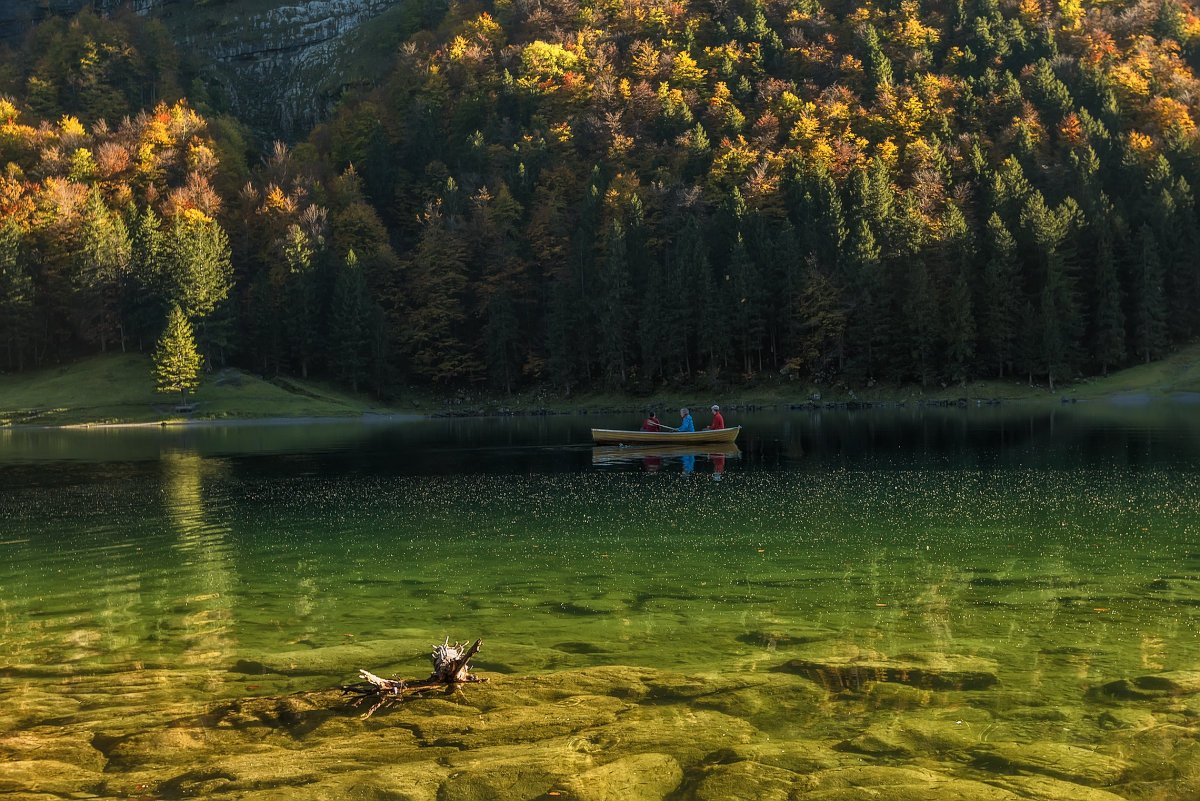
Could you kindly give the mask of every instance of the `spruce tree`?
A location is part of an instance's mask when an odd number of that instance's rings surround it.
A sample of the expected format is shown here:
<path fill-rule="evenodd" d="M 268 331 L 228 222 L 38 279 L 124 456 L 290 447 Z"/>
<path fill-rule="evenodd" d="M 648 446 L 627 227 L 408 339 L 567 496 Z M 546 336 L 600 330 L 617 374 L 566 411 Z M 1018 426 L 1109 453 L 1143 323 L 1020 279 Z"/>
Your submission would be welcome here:
<path fill-rule="evenodd" d="M 1099 363 L 1103 374 L 1107 375 L 1110 367 L 1122 364 L 1126 358 L 1125 341 L 1125 320 L 1121 287 L 1117 271 L 1116 258 L 1113 252 L 1114 244 L 1110 228 L 1106 223 L 1101 222 L 1097 240 L 1093 287 L 1095 304 L 1092 329 L 1093 358 Z"/>
<path fill-rule="evenodd" d="M 601 366 L 607 372 L 606 379 L 620 386 L 626 382 L 626 357 L 629 322 L 629 305 L 630 287 L 625 228 L 619 220 L 611 220 L 605 238 L 605 254 L 597 260 L 595 291 L 590 299 L 599 334 L 597 352 Z"/>
<path fill-rule="evenodd" d="M 1004 376 L 1006 367 L 1012 365 L 1017 354 L 1018 335 L 1021 323 L 1022 296 L 1020 286 L 1020 267 L 1017 257 L 1017 244 L 998 215 L 994 212 L 987 222 L 984 235 L 987 258 L 982 274 L 979 312 L 979 316 L 985 336 L 980 343 L 1000 379 Z"/>
<path fill-rule="evenodd" d="M 1135 279 L 1137 283 L 1133 314 L 1133 328 L 1134 340 L 1138 353 L 1146 363 L 1162 355 L 1167 343 L 1166 301 L 1163 274 L 1156 237 L 1148 225 L 1143 225 L 1135 241 Z"/>
<path fill-rule="evenodd" d="M 130 213 L 130 276 L 125 285 L 126 292 L 122 302 L 123 316 L 127 323 L 130 334 L 140 350 L 152 342 L 168 310 L 165 285 L 165 239 L 160 219 L 148 205 L 144 210 L 138 211 L 135 207 Z"/>
<path fill-rule="evenodd" d="M 22 231 L 18 224 L 11 218 L 0 224 L 0 337 L 6 352 L 8 367 L 20 370 L 24 367 L 26 348 L 32 337 L 32 328 L 34 313 L 35 286 L 28 269 Z"/>
<path fill-rule="evenodd" d="M 88 196 L 83 212 L 78 241 L 73 252 L 72 295 L 73 315 L 80 334 L 85 340 L 98 343 L 102 351 L 107 349 L 107 342 L 115 336 L 124 348 L 124 338 L 120 320 L 120 301 L 123 283 L 127 280 L 130 261 L 130 243 L 128 231 L 120 215 L 110 212 L 99 190 L 94 187 Z"/>
<path fill-rule="evenodd" d="M 366 281 L 355 253 L 352 249 L 347 255 L 335 279 L 330 307 L 329 330 L 329 357 L 331 370 L 339 379 L 350 385 L 352 391 L 358 392 L 360 382 L 365 378 L 369 355 L 371 310 Z"/>
<path fill-rule="evenodd" d="M 180 392 L 180 405 L 186 405 L 188 392 L 198 388 L 202 360 L 197 350 L 192 328 L 185 315 L 178 305 L 174 305 L 168 315 L 167 323 L 153 356 L 154 372 L 157 390 L 161 392 Z"/>

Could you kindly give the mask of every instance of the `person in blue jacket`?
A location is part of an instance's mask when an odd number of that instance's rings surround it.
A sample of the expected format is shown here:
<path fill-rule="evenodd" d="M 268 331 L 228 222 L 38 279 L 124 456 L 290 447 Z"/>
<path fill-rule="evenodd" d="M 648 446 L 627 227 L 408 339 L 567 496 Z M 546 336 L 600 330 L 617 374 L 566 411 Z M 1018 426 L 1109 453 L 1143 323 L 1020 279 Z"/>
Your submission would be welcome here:
<path fill-rule="evenodd" d="M 676 430 L 679 432 L 694 432 L 695 430 L 693 421 L 688 409 L 686 407 L 680 409 L 680 413 L 682 420 L 681 425 Z"/>

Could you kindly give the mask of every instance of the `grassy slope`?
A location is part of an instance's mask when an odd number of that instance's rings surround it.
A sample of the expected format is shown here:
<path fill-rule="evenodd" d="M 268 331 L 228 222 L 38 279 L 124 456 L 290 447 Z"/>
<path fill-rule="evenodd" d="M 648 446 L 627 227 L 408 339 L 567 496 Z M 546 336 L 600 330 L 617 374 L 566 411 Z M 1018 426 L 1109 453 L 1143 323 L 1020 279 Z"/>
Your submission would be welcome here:
<path fill-rule="evenodd" d="M 564 399 L 547 395 L 544 391 L 503 399 L 406 397 L 397 408 L 383 409 L 369 399 L 336 390 L 314 382 L 291 379 L 268 382 L 234 369 L 207 376 L 194 397 L 195 409 L 189 416 L 174 411 L 177 396 L 155 393 L 148 356 L 113 353 L 90 358 L 70 365 L 0 378 L 0 425 L 58 425 L 284 417 L 343 417 L 375 412 L 407 412 L 532 410 L 573 411 L 584 409 L 630 410 L 651 406 L 666 411 L 682 405 L 772 405 L 804 402 L 820 391 L 822 401 L 862 400 L 881 401 L 956 400 L 963 397 L 1025 402 L 1058 401 L 1062 396 L 1082 400 L 1129 394 L 1155 398 L 1183 392 L 1200 392 L 1200 347 L 1197 343 L 1160 361 L 1057 388 L 1055 393 L 1017 381 L 972 382 L 968 387 L 925 388 L 877 386 L 853 391 L 816 387 L 774 376 L 758 379 L 753 385 L 731 389 L 699 383 L 692 388 L 660 392 L 644 397 L 590 394 Z"/>
<path fill-rule="evenodd" d="M 150 360 L 146 355 L 110 354 L 90 358 L 65 366 L 15 375 L 0 376 L 0 425 L 53 425 L 154 422 L 195 419 L 326 416 L 350 416 L 378 410 L 367 401 L 324 388 L 313 382 L 270 383 L 233 369 L 205 376 L 202 385 L 190 400 L 196 407 L 189 416 L 174 411 L 179 395 L 155 392 Z"/>

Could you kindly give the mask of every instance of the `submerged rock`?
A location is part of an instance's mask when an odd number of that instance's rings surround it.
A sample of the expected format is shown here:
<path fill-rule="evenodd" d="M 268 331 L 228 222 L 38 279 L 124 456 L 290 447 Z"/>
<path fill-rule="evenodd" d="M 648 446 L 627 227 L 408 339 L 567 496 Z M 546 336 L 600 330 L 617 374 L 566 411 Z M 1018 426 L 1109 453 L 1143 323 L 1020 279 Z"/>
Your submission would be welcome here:
<path fill-rule="evenodd" d="M 1166 697 L 1200 693 L 1200 671 L 1172 671 L 1142 676 L 1131 679 L 1121 679 L 1104 685 L 1099 689 L 1104 694 L 1120 698 L 1139 700 L 1148 700 Z"/>
<path fill-rule="evenodd" d="M 576 801 L 660 801 L 679 787 L 684 774 L 675 758 L 664 754 L 648 753 L 618 759 L 598 767 L 587 770 L 567 781 L 564 786 Z"/>
<path fill-rule="evenodd" d="M 1062 801 L 1066 798 L 1070 801 L 1125 801 L 1124 797 L 1105 790 L 1064 781 L 1045 776 L 1014 775 L 1000 777 L 987 783 L 1011 790 L 1025 798 L 1037 801 Z"/>
<path fill-rule="evenodd" d="M 664 706 L 634 706 L 613 724 L 589 733 L 587 737 L 590 749 L 604 753 L 667 753 L 683 765 L 691 765 L 699 762 L 708 755 L 721 750 L 760 741 L 764 738 L 761 732 L 744 720 L 708 710 L 693 710 L 678 705 Z"/>
<path fill-rule="evenodd" d="M 781 768 L 797 773 L 811 773 L 841 766 L 849 760 L 858 758 L 835 751 L 823 743 L 812 740 L 795 739 L 776 740 L 734 746 L 727 752 L 717 752 L 718 757 L 728 755 L 728 758 L 720 761 L 729 763 L 743 761 Z"/>
<path fill-rule="evenodd" d="M 440 715 L 429 718 L 416 718 L 409 724 L 419 739 L 427 745 L 460 748 L 482 748 L 517 743 L 541 741 L 611 724 L 629 706 L 621 700 L 604 696 L 577 696 L 559 703 L 509 707 L 486 713 L 457 716 Z"/>
<path fill-rule="evenodd" d="M 230 668 L 231 672 L 253 675 L 273 673 L 292 676 L 315 675 L 335 676 L 346 675 L 359 667 L 366 667 L 382 674 L 390 672 L 389 667 L 419 663 L 424 669 L 428 664 L 429 644 L 427 640 L 367 640 L 350 644 L 340 643 L 334 645 L 296 649 L 290 651 L 265 653 L 243 652 Z"/>
<path fill-rule="evenodd" d="M 0 763 L 27 761 L 50 761 L 68 764 L 90 771 L 103 771 L 106 765 L 106 757 L 91 744 L 95 734 L 90 731 L 63 731 L 61 727 L 38 727 L 30 730 L 0 735 Z"/>
<path fill-rule="evenodd" d="M 540 749 L 539 753 L 532 754 L 527 750 L 501 748 L 476 755 L 463 755 L 440 786 L 437 795 L 437 801 L 485 801 L 507 799 L 531 799 L 562 790 L 573 778 L 591 767 L 591 760 L 585 755 L 558 749 Z"/>
<path fill-rule="evenodd" d="M 801 777 L 798 773 L 783 768 L 746 761 L 709 767 L 695 787 L 691 797 L 697 801 L 788 801 L 794 788 Z"/>
<path fill-rule="evenodd" d="M 794 731 L 798 723 L 812 716 L 824 700 L 824 693 L 810 682 L 797 675 L 776 673 L 770 674 L 759 673 L 749 676 L 735 684 L 729 683 L 724 687 L 693 699 L 693 706 L 712 709 L 752 722 L 759 729 L 772 732 Z"/>
<path fill-rule="evenodd" d="M 928 653 L 881 658 L 866 656 L 836 656 L 824 658 L 795 659 L 777 669 L 801 674 L 831 691 L 858 690 L 873 682 L 895 682 L 921 688 L 945 690 L 984 689 L 997 682 L 998 664 L 993 660 L 981 657 L 936 653 Z"/>
<path fill-rule="evenodd" d="M 1116 784 L 1130 768 L 1130 764 L 1118 757 L 1075 746 L 1057 743 L 990 742 L 977 745 L 970 749 L 971 756 L 977 765 L 991 769 L 1020 770 L 1041 774 L 1073 783 L 1096 787 Z"/>
<path fill-rule="evenodd" d="M 934 799 L 954 799 L 958 801 L 1016 801 L 1021 797 L 1013 792 L 978 781 L 963 779 L 921 768 L 903 768 L 883 766 L 863 766 L 839 768 L 802 777 L 790 798 L 799 801 L 898 801 L 930 801 Z"/>
<path fill-rule="evenodd" d="M 76 765 L 49 759 L 19 759 L 0 762 L 0 795 L 14 794 L 13 797 L 28 798 L 40 793 L 55 796 L 69 796 L 79 793 L 93 793 L 100 788 L 103 778 L 102 773 Z"/>

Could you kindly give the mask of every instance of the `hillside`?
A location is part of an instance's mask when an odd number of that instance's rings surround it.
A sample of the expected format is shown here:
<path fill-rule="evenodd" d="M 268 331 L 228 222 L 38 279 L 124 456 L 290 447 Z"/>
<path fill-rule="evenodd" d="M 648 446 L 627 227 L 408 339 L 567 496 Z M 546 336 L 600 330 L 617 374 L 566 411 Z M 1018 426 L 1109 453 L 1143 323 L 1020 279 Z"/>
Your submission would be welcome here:
<path fill-rule="evenodd" d="M 406 386 L 503 394 L 546 385 L 563 397 L 582 392 L 646 394 L 701 383 L 724 391 L 778 375 L 836 392 L 912 384 L 927 389 L 991 379 L 1058 385 L 1164 357 L 1200 334 L 1200 268 L 1197 264 L 1198 88 L 1193 66 L 1200 27 L 1192 6 L 1177 1 L 976 3 L 652 2 L 518 4 L 499 1 L 408 8 L 411 30 L 374 82 L 360 83 L 302 143 L 269 145 L 259 157 L 243 120 L 224 114 L 150 20 L 126 14 L 46 21 L 0 68 L 0 214 L 0 337 L 3 365 L 16 371 L 120 344 L 148 352 L 173 305 L 185 312 L 211 368 L 326 379 L 388 396 Z"/>
<path fill-rule="evenodd" d="M 232 368 L 206 377 L 188 412 L 182 413 L 176 409 L 178 396 L 156 393 L 148 357 L 134 354 L 112 354 L 89 358 L 66 366 L 28 372 L 0 380 L 0 426 L 160 423 L 166 421 L 245 419 L 280 417 L 350 417 L 381 410 L 367 401 L 311 382 L 278 381 L 273 383 Z"/>

